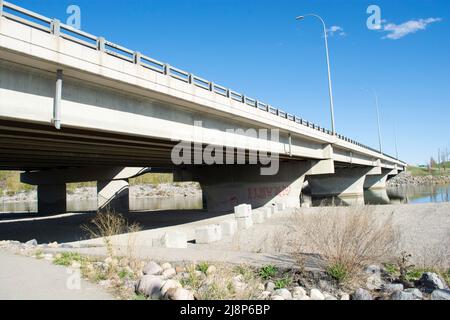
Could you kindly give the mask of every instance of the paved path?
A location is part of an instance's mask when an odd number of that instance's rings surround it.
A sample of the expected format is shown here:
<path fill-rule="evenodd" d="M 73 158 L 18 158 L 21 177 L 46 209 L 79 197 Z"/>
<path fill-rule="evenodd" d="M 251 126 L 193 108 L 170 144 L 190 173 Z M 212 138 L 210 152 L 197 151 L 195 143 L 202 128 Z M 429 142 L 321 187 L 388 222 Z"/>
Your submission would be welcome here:
<path fill-rule="evenodd" d="M 67 282 L 70 276 L 65 267 L 58 266 L 54 265 L 47 261 L 16 255 L 0 250 L 0 300 L 110 300 L 115 298 L 101 288 L 82 279 L 80 289 L 70 290 L 67 286 Z"/>

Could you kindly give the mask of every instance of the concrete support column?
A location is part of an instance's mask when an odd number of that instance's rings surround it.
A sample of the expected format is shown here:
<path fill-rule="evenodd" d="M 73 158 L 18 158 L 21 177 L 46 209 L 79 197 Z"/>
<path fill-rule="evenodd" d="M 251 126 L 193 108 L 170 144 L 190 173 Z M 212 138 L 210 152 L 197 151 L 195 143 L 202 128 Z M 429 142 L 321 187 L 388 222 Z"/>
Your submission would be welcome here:
<path fill-rule="evenodd" d="M 129 186 L 128 179 L 121 180 L 97 181 L 98 203 L 98 211 L 110 211 L 120 213 L 129 211 Z"/>
<path fill-rule="evenodd" d="M 66 212 L 66 184 L 47 184 L 45 185 L 38 185 L 37 189 L 38 205 L 38 212 L 41 214 L 61 214 Z"/>
<path fill-rule="evenodd" d="M 386 183 L 388 176 L 387 174 L 382 174 L 380 175 L 367 175 L 364 184 L 364 189 L 385 189 L 386 187 Z"/>
<path fill-rule="evenodd" d="M 316 175 L 307 177 L 310 187 L 312 196 L 347 196 L 364 195 L 364 184 L 366 176 L 373 168 L 367 167 L 361 167 L 341 168 L 337 167 L 335 170 L 335 174 Z"/>

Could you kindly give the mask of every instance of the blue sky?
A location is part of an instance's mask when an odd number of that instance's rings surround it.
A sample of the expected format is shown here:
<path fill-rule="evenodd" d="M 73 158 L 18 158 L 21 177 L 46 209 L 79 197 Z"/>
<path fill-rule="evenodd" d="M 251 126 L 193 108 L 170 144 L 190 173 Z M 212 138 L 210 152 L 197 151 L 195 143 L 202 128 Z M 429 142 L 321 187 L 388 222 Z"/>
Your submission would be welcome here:
<path fill-rule="evenodd" d="M 335 103 L 336 128 L 338 132 L 374 147 L 378 147 L 378 141 L 374 98 L 365 88 L 376 88 L 380 101 L 383 143 L 385 152 L 395 156 L 394 125 L 397 130 L 399 157 L 412 164 L 425 163 L 432 156 L 437 157 L 438 148 L 450 147 L 450 0 L 405 0 L 401 1 L 327 0 L 201 0 L 179 1 L 172 0 L 124 1 L 88 0 L 11 0 L 16 4 L 50 17 L 67 20 L 66 8 L 73 3 L 81 8 L 82 29 L 185 70 L 322 125 L 330 126 L 327 77 L 322 28 L 318 20 L 310 17 L 300 22 L 295 20 L 296 16 L 307 13 L 316 13 L 323 17 L 331 31 L 329 40 Z M 369 30 L 366 25 L 367 7 L 372 4 L 380 6 L 382 22 L 381 30 Z"/>

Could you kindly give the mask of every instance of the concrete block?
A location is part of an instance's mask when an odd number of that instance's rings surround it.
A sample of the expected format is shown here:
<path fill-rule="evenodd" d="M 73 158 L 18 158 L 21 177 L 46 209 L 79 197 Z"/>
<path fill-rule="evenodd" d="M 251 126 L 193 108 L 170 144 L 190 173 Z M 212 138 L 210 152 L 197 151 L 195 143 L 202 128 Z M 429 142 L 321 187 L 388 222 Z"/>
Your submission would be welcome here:
<path fill-rule="evenodd" d="M 277 203 L 275 206 L 277 207 L 278 211 L 282 211 L 286 210 L 287 207 L 285 203 Z"/>
<path fill-rule="evenodd" d="M 236 232 L 237 228 L 237 224 L 236 220 L 228 220 L 223 222 L 222 222 L 220 226 L 221 226 L 222 235 L 225 236 L 233 236 Z"/>
<path fill-rule="evenodd" d="M 238 230 L 247 230 L 253 226 L 253 222 L 252 217 L 246 217 L 244 218 L 238 218 L 236 219 L 237 225 Z"/>
<path fill-rule="evenodd" d="M 206 244 L 215 242 L 221 240 L 222 236 L 222 233 L 220 225 L 209 225 L 207 226 L 203 226 L 195 229 L 195 239 L 197 244 Z"/>
<path fill-rule="evenodd" d="M 264 207 L 259 209 L 264 213 L 264 217 L 266 220 L 271 218 L 272 214 L 272 209 L 268 207 Z"/>
<path fill-rule="evenodd" d="M 186 233 L 182 232 L 166 232 L 161 238 L 153 239 L 152 243 L 154 247 L 173 248 L 187 248 L 187 237 Z"/>
<path fill-rule="evenodd" d="M 278 207 L 274 205 L 273 205 L 269 206 L 269 207 L 271 211 L 271 214 L 272 216 L 277 214 L 278 212 Z"/>
<path fill-rule="evenodd" d="M 251 216 L 251 212 L 252 210 L 251 205 L 245 204 L 243 204 L 238 206 L 237 205 L 234 209 L 236 219 L 237 218 L 246 218 Z"/>
<path fill-rule="evenodd" d="M 257 209 L 252 211 L 252 217 L 254 224 L 260 224 L 264 223 L 265 219 L 265 212 L 259 209 Z"/>

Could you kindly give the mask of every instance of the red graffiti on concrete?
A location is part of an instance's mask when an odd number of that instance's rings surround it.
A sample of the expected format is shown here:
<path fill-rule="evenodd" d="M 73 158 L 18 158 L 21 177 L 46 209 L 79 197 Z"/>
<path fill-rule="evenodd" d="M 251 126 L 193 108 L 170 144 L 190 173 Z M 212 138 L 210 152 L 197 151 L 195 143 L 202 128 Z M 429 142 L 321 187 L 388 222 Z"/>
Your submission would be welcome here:
<path fill-rule="evenodd" d="M 271 199 L 277 196 L 282 197 L 287 197 L 290 193 L 291 189 L 288 185 L 285 185 L 281 186 L 270 186 L 252 187 L 248 188 L 248 200 L 265 199 Z"/>

